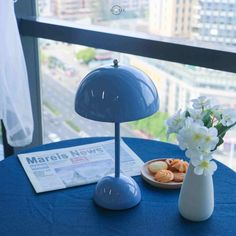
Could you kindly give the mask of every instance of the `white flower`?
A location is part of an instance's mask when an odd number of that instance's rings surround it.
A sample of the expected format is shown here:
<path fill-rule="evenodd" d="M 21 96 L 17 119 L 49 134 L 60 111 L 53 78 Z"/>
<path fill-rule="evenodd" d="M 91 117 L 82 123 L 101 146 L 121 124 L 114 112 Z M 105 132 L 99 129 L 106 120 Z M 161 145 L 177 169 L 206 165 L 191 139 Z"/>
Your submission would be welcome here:
<path fill-rule="evenodd" d="M 223 111 L 222 107 L 221 109 L 219 105 L 214 105 L 211 109 L 211 110 L 213 114 L 213 116 L 217 118 L 217 120 L 220 120 L 223 112 Z"/>
<path fill-rule="evenodd" d="M 208 149 L 206 149 L 197 147 L 194 149 L 187 149 L 185 153 L 185 155 L 191 159 L 191 160 L 195 159 L 199 159 L 200 157 L 203 158 L 207 158 L 212 155 L 212 152 Z"/>
<path fill-rule="evenodd" d="M 236 115 L 235 110 L 231 109 L 225 109 L 224 111 L 223 109 L 221 124 L 222 122 L 222 125 L 226 126 L 230 126 L 236 122 Z"/>
<path fill-rule="evenodd" d="M 171 133 L 177 133 L 176 137 L 180 148 L 185 151 L 185 155 L 190 158 L 194 166 L 194 172 L 199 175 L 203 174 L 205 175 L 210 174 L 211 176 L 217 168 L 216 164 L 212 159 L 212 155 L 216 148 L 219 142 L 219 137 L 224 138 L 221 136 L 227 132 L 229 128 L 233 127 L 236 123 L 236 110 L 230 109 L 226 109 L 218 105 L 213 101 L 204 96 L 201 96 L 196 99 L 190 100 L 193 102 L 192 107 L 183 112 L 180 110 L 173 116 L 168 119 L 166 123 L 168 127 L 167 136 Z"/>
<path fill-rule="evenodd" d="M 195 168 L 194 169 L 194 173 L 197 175 L 203 175 L 201 174 L 208 175 L 213 175 L 214 171 L 216 171 L 217 167 L 216 163 L 214 161 L 210 161 L 210 160 L 206 158 L 207 159 L 203 158 L 205 159 L 195 159 L 191 160 L 191 162 Z"/>
<path fill-rule="evenodd" d="M 183 127 L 185 120 L 185 113 L 181 113 L 181 110 L 178 110 L 173 116 L 168 119 L 167 119 L 166 123 L 167 127 L 168 125 L 167 136 L 172 133 L 178 133 L 179 130 Z"/>
<path fill-rule="evenodd" d="M 186 154 L 186 156 L 190 158 L 194 158 L 198 156 L 208 156 L 211 152 L 216 146 L 219 140 L 217 136 L 218 133 L 216 128 L 208 128 L 198 123 L 193 121 L 189 116 L 186 120 L 185 125 L 179 132 L 177 136 L 177 139 L 179 143 L 180 148 L 183 150 L 187 149 Z"/>
<path fill-rule="evenodd" d="M 189 149 L 189 139 L 191 139 L 192 135 L 192 133 L 194 122 L 192 118 L 191 117 L 187 117 L 184 123 L 184 125 L 182 129 L 181 128 L 177 135 L 177 139 L 179 143 L 180 148 L 183 150 L 187 149 L 188 147 Z"/>
<path fill-rule="evenodd" d="M 191 118 L 196 122 L 198 122 L 198 123 L 203 125 L 203 123 L 202 119 L 204 115 L 201 110 L 197 110 L 189 108 L 188 111 L 189 113 Z"/>
<path fill-rule="evenodd" d="M 192 105 L 194 109 L 206 109 L 210 108 L 211 104 L 210 100 L 206 97 L 205 96 L 201 96 L 196 99 L 194 99 L 190 100 L 194 103 Z"/>
<path fill-rule="evenodd" d="M 210 151 L 214 150 L 218 142 L 219 142 L 218 133 L 217 129 L 213 127 L 209 128 L 206 128 L 206 132 L 204 137 L 204 141 L 203 144 L 204 148 L 206 148 Z"/>

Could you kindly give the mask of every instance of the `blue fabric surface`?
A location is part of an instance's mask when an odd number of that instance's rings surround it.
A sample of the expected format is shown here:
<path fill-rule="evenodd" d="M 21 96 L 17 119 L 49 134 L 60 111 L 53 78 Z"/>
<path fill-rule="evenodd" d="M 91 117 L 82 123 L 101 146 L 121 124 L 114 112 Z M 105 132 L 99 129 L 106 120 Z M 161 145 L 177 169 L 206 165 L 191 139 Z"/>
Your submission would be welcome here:
<path fill-rule="evenodd" d="M 138 206 L 128 210 L 118 211 L 110 211 L 97 207 L 93 202 L 92 198 L 95 186 L 94 184 L 38 194 L 36 194 L 19 161 L 16 156 L 11 156 L 0 163 L 0 236 L 13 235 L 31 236 L 38 235 L 42 236 L 46 235 L 74 235 L 113 236 L 117 235 L 142 236 L 161 235 L 165 236 L 172 235 L 196 235 L 200 236 L 213 235 L 236 235 L 236 174 L 228 168 L 223 165 L 218 163 L 218 169 L 214 175 L 215 199 L 215 209 L 211 218 L 205 222 L 195 223 L 185 220 L 179 215 L 177 205 L 179 190 L 166 190 L 155 188 L 145 183 L 140 176 L 134 178 L 140 186 L 142 194 L 142 198 L 141 202 Z M 145 161 L 160 157 L 184 157 L 183 153 L 177 146 L 165 143 L 147 140 L 127 138 L 123 140 Z M 27 152 L 43 150 L 54 148 L 60 148 L 106 140 L 108 138 L 89 138 L 83 139 L 70 140 L 46 145 L 29 150 Z"/>

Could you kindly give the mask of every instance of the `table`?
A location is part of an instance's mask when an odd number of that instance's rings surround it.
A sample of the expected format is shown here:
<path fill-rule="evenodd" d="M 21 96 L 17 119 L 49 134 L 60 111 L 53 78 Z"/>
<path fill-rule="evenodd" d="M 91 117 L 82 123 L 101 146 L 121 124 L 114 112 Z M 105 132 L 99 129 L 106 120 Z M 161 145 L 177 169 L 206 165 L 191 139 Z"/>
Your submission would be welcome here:
<path fill-rule="evenodd" d="M 111 211 L 100 208 L 94 204 L 92 198 L 95 185 L 94 184 L 38 194 L 36 194 L 23 169 L 19 161 L 16 156 L 11 156 L 0 163 L 0 236 L 18 235 L 23 236 L 32 236 L 36 235 L 45 236 L 51 235 L 78 236 L 113 236 L 117 235 L 142 236 L 195 235 L 201 236 L 212 235 L 236 235 L 236 173 L 223 165 L 218 163 L 218 169 L 214 175 L 215 197 L 215 208 L 213 216 L 208 220 L 204 222 L 198 223 L 191 222 L 184 219 L 179 215 L 177 205 L 179 190 L 166 190 L 155 188 L 145 183 L 140 176 L 134 178 L 140 186 L 142 194 L 142 198 L 141 202 L 138 206 L 128 210 L 118 211 Z M 159 157 L 180 157 L 184 158 L 184 153 L 176 146 L 171 144 L 143 139 L 125 138 L 124 141 L 145 161 Z M 86 138 L 59 142 L 40 146 L 26 152 L 45 150 L 53 148 L 60 148 L 90 143 L 100 141 L 108 140 L 110 138 Z"/>

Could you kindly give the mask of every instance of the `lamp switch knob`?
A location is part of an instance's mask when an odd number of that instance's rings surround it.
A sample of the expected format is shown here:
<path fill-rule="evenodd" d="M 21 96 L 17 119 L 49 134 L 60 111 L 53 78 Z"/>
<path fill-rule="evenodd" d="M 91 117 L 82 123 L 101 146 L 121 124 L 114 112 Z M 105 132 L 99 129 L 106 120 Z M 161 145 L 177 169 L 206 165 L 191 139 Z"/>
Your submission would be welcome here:
<path fill-rule="evenodd" d="M 118 67 L 118 60 L 116 59 L 113 60 L 114 66 L 114 67 Z"/>

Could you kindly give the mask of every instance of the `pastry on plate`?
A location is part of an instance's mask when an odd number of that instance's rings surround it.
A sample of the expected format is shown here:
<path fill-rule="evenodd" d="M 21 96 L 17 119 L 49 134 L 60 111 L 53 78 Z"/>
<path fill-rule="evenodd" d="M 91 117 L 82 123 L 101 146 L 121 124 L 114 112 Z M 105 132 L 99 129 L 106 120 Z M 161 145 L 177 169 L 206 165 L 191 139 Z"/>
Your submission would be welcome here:
<path fill-rule="evenodd" d="M 167 163 L 168 167 L 170 167 L 174 159 L 172 158 L 168 158 L 164 161 Z"/>
<path fill-rule="evenodd" d="M 148 166 L 148 170 L 153 174 L 157 173 L 157 171 L 162 170 L 166 170 L 168 167 L 167 163 L 164 161 L 155 161 L 151 162 Z"/>
<path fill-rule="evenodd" d="M 171 164 L 169 169 L 173 170 L 171 171 L 175 170 L 182 173 L 186 173 L 188 168 L 188 162 L 178 159 L 174 159 Z"/>
<path fill-rule="evenodd" d="M 183 182 L 185 175 L 184 173 L 174 172 L 173 175 L 174 173 L 174 177 L 173 181 L 176 182 Z"/>
<path fill-rule="evenodd" d="M 172 158 L 168 158 L 164 161 L 167 163 L 168 167 L 167 169 L 172 171 L 172 172 L 177 170 L 173 168 L 172 169 L 172 165 L 173 161 L 177 160 Z M 179 160 L 179 159 L 178 158 L 178 160 Z"/>
<path fill-rule="evenodd" d="M 155 177 L 154 177 L 156 181 L 163 183 L 167 183 L 173 180 L 174 179 L 174 175 L 173 172 L 169 171 L 170 170 L 162 169 L 164 170 L 159 170 L 155 175 Z"/>

